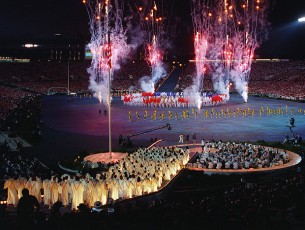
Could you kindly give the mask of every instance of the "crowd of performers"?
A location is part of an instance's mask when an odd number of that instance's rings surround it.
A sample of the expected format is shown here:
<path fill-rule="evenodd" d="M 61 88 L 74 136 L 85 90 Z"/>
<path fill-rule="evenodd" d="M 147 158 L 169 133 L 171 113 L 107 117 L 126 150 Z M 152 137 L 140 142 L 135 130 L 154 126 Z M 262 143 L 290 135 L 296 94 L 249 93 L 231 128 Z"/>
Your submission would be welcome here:
<path fill-rule="evenodd" d="M 124 103 L 124 105 L 134 106 L 149 107 L 163 107 L 167 108 L 172 107 L 199 107 L 199 108 L 207 106 L 213 106 L 227 103 L 227 95 L 223 94 L 207 93 L 200 93 L 200 96 L 190 95 L 184 95 L 183 92 L 157 92 L 153 93 L 147 92 L 139 93 L 121 95 L 121 99 Z"/>
<path fill-rule="evenodd" d="M 232 169 L 267 168 L 282 165 L 287 163 L 291 160 L 289 154 L 287 154 L 285 150 L 277 149 L 270 147 L 266 147 L 258 145 L 255 145 L 244 143 L 243 144 L 231 142 L 221 142 L 223 141 L 215 142 L 209 142 L 205 143 L 202 139 L 202 152 L 198 154 L 197 162 L 193 163 L 189 163 L 191 167 L 214 169 Z"/>
<path fill-rule="evenodd" d="M 154 120 L 162 120 L 167 119 L 169 120 L 174 119 L 176 120 L 181 119 L 185 119 L 193 117 L 195 118 L 199 117 L 210 118 L 233 117 L 264 116 L 286 115 L 290 115 L 301 114 L 305 115 L 305 109 L 300 108 L 296 109 L 291 109 L 287 106 L 283 107 L 278 107 L 274 108 L 266 107 L 261 107 L 258 109 L 254 109 L 249 107 L 247 108 L 241 108 L 237 107 L 236 109 L 228 108 L 230 107 L 219 109 L 214 108 L 201 110 L 194 107 L 190 108 L 192 109 L 187 108 L 178 113 L 170 110 L 166 111 L 159 111 L 156 109 L 153 110 L 151 114 L 146 109 L 142 115 L 137 111 L 134 112 L 130 111 L 128 113 L 128 118 L 130 122 L 143 120 L 149 119 Z"/>
<path fill-rule="evenodd" d="M 33 194 L 41 204 L 41 202 L 50 207 L 57 201 L 61 201 L 64 206 L 71 205 L 71 210 L 76 210 L 79 204 L 84 203 L 92 207 L 96 201 L 100 201 L 104 206 L 111 197 L 113 200 L 126 199 L 157 191 L 161 186 L 164 181 L 168 181 L 179 172 L 182 167 L 187 164 L 189 157 L 189 150 L 185 150 L 181 148 L 169 147 L 161 147 L 159 148 L 153 147 L 149 149 L 139 149 L 135 152 L 127 156 L 122 160 L 112 166 L 105 172 L 96 174 L 94 178 L 87 174 L 83 177 L 79 175 L 74 176 L 66 174 L 60 176 L 54 176 L 50 179 L 45 179 L 34 176 L 28 179 L 23 177 L 7 179 L 4 184 L 4 189 L 8 189 L 8 194 L 7 203 L 16 206 L 22 195 L 22 189 L 27 188 L 32 196 Z"/>

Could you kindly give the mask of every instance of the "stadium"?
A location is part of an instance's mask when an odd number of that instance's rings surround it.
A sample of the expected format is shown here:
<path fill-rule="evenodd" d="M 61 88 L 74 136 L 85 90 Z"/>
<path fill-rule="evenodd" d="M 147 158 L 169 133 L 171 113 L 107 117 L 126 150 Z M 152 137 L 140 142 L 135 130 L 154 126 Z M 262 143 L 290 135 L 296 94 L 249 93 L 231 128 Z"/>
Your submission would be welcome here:
<path fill-rule="evenodd" d="M 305 63 L 304 58 L 270 57 L 258 49 L 268 45 L 268 38 L 258 38 L 270 29 L 266 17 L 267 13 L 266 2 L 253 1 L 253 5 L 242 4 L 235 7 L 236 1 L 219 1 L 218 5 L 212 1 L 194 0 L 189 2 L 193 29 L 187 36 L 194 37 L 190 53 L 180 55 L 176 46 L 180 38 L 171 37 L 170 26 L 172 18 L 164 16 L 168 6 L 176 9 L 172 12 L 180 11 L 181 6 L 161 1 L 140 1 L 136 3 L 127 1 L 122 6 L 116 1 L 102 1 L 95 0 L 79 2 L 87 22 L 89 17 L 89 36 L 85 39 L 67 39 L 60 35 L 52 39 L 44 39 L 0 48 L 0 127 L 1 179 L 0 224 L 2 229 L 79 229 L 100 227 L 106 229 L 139 228 L 144 226 L 150 229 L 197 229 L 201 228 L 232 229 L 302 229 L 305 223 L 304 208 L 304 155 L 305 145 L 302 138 L 305 133 Z M 143 42 L 135 47 L 132 36 L 136 27 Z M 27 207 L 23 202 L 28 197 L 36 201 Z M 169 38 L 175 42 L 167 46 Z M 222 12 L 222 7 L 233 14 Z M 239 11 L 245 12 L 246 18 Z M 253 22 L 258 22 L 253 29 Z M 226 29 L 222 26 L 225 21 Z"/>

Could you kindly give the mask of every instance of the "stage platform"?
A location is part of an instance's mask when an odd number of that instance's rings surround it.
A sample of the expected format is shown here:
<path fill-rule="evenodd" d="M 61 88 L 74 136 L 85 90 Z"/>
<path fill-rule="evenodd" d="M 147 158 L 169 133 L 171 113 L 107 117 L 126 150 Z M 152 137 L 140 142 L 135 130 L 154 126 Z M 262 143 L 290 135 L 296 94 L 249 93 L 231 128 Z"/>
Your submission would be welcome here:
<path fill-rule="evenodd" d="M 293 167 L 297 165 L 301 162 L 302 158 L 297 154 L 293 152 L 289 151 L 286 150 L 286 152 L 289 156 L 291 160 L 287 163 L 282 165 L 270 167 L 268 168 L 262 168 L 258 169 L 254 168 L 244 169 L 246 168 L 240 169 L 217 169 L 199 168 L 191 166 L 187 166 L 188 169 L 194 171 L 200 171 L 204 172 L 208 174 L 229 174 L 240 173 L 238 174 L 246 173 L 250 173 L 257 172 L 255 173 L 262 172 L 272 172 L 278 170 L 289 169 L 287 168 Z M 199 153 L 203 150 L 202 149 L 201 145 L 197 144 L 191 144 L 187 145 L 179 145 L 176 147 L 184 147 L 188 146 L 191 152 L 191 156 L 192 156 L 190 161 L 192 161 L 194 157 L 195 157 L 197 152 Z M 212 153 L 214 149 L 210 149 Z"/>
<path fill-rule="evenodd" d="M 107 163 L 113 162 L 115 163 L 121 160 L 129 154 L 125 153 L 113 152 L 111 154 L 111 158 L 109 152 L 104 152 L 106 153 L 98 153 L 89 155 L 84 158 L 85 161 L 89 161 L 94 163 L 98 163 L 99 162 L 109 164 Z"/>

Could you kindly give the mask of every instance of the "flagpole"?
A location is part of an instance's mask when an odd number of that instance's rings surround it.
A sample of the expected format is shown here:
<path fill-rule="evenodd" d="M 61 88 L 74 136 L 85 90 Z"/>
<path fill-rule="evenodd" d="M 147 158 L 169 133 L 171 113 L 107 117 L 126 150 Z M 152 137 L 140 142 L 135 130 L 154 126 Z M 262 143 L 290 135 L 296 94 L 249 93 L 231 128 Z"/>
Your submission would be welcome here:
<path fill-rule="evenodd" d="M 111 64 L 109 64 L 108 81 L 108 116 L 109 132 L 109 159 L 112 159 L 112 139 L 111 134 L 112 136 L 111 123 L 111 91 L 110 86 L 111 88 L 110 84 L 111 76 Z M 108 62 L 111 62 L 111 58 L 110 61 Z"/>

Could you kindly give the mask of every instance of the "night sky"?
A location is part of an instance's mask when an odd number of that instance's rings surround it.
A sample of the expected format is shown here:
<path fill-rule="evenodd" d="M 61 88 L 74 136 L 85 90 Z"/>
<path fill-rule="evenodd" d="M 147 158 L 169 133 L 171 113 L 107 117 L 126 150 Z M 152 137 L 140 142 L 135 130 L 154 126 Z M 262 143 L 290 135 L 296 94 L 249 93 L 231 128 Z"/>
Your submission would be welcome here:
<path fill-rule="evenodd" d="M 58 32 L 64 36 L 69 37 L 84 35 L 88 35 L 88 18 L 86 10 L 81 0 L 8 0 L 1 1 L 0 10 L 0 40 L 27 40 L 51 37 Z M 262 57 L 301 59 L 305 59 L 305 23 L 301 24 L 297 23 L 297 19 L 303 15 L 305 16 L 305 0 L 272 0 L 269 9 L 269 21 L 271 24 L 271 29 L 268 40 L 263 43 L 261 47 L 256 53 Z M 173 2 L 172 12 L 169 12 L 171 16 L 178 25 L 179 29 L 173 42 L 173 52 L 180 54 L 192 52 L 192 25 L 190 15 L 189 0 L 165 0 L 163 1 Z"/>

